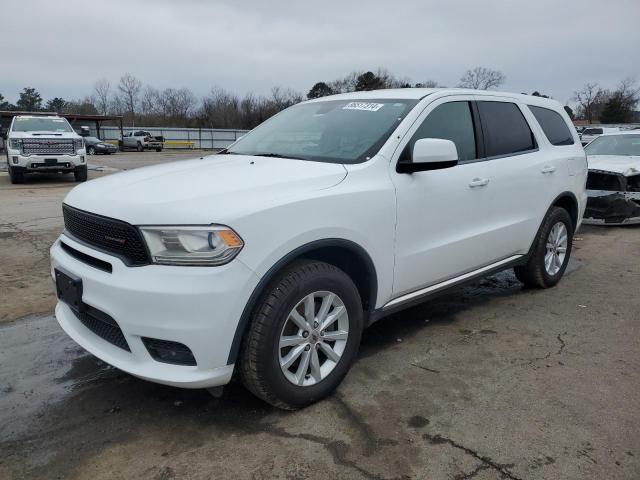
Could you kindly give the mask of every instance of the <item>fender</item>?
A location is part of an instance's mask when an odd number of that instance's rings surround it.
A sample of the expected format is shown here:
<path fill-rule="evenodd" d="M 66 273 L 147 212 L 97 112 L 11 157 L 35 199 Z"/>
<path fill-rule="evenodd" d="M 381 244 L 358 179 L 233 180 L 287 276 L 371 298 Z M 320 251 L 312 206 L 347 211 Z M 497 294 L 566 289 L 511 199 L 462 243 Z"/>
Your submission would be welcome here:
<path fill-rule="evenodd" d="M 360 259 L 364 264 L 371 282 L 369 293 L 372 305 L 370 305 L 369 310 L 374 310 L 377 296 L 377 275 L 375 266 L 370 256 L 362 246 L 352 241 L 339 238 L 332 238 L 313 241 L 296 248 L 277 261 L 260 280 L 246 303 L 236 329 L 228 357 L 227 365 L 234 364 L 238 355 L 244 334 L 248 326 L 251 316 L 256 305 L 266 288 L 278 273 L 287 265 L 298 258 L 304 258 L 305 254 L 323 248 L 336 247 L 348 250 Z"/>

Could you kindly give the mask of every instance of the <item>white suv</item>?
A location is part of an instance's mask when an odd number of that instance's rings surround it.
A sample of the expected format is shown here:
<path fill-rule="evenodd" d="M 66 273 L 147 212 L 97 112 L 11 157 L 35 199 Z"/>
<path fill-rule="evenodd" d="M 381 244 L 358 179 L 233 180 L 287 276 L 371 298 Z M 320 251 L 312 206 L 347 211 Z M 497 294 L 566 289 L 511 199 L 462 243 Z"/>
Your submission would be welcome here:
<path fill-rule="evenodd" d="M 249 390 L 273 405 L 293 410 L 328 395 L 342 380 L 355 358 L 363 329 L 383 316 L 429 298 L 463 282 L 511 267 L 524 285 L 543 288 L 555 285 L 564 273 L 585 206 L 586 157 L 575 130 L 559 102 L 538 97 L 456 89 L 399 89 L 343 94 L 305 102 L 281 112 L 234 143 L 222 154 L 110 175 L 72 189 L 63 204 L 66 229 L 50 250 L 59 301 L 55 313 L 63 329 L 79 344 L 108 363 L 143 379 L 192 389 L 227 384 L 236 369 Z"/>
<path fill-rule="evenodd" d="M 35 173 L 74 173 L 76 181 L 85 182 L 87 177 L 86 152 L 84 142 L 81 136 L 76 133 L 66 119 L 58 116 L 39 116 L 21 115 L 13 118 L 5 141 L 6 159 L 11 183 L 22 183 L 26 174 Z"/>

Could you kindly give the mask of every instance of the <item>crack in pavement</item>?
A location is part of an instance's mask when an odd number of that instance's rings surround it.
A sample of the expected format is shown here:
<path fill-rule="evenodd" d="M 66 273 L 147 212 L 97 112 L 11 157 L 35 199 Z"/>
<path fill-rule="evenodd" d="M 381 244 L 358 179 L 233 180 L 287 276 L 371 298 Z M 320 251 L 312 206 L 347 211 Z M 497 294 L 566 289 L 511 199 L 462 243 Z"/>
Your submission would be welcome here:
<path fill-rule="evenodd" d="M 366 478 L 372 480 L 386 480 L 385 478 L 375 473 L 369 471 L 356 464 L 355 462 L 347 459 L 346 454 L 351 446 L 342 441 L 337 441 L 332 439 L 311 434 L 300 433 L 296 434 L 288 432 L 284 428 L 269 424 L 264 432 L 277 437 L 293 439 L 301 439 L 323 446 L 331 455 L 335 464 L 351 468 L 357 471 Z"/>
<path fill-rule="evenodd" d="M 421 369 L 429 372 L 439 374 L 440 372 L 439 370 L 433 369 L 419 365 L 420 364 L 411 363 L 410 365 Z"/>
<path fill-rule="evenodd" d="M 484 463 L 481 463 L 473 470 L 468 473 L 464 474 L 456 475 L 453 480 L 467 480 L 474 477 L 479 473 L 484 470 L 491 468 L 490 466 Z"/>
<path fill-rule="evenodd" d="M 560 343 L 561 344 L 559 349 L 556 354 L 559 355 L 561 354 L 564 349 L 566 345 L 566 344 L 562 338 L 561 339 L 561 335 L 565 335 L 567 334 L 566 330 L 564 333 L 560 334 L 557 335 L 557 339 Z"/>
<path fill-rule="evenodd" d="M 487 456 L 482 456 L 478 453 L 470 448 L 460 444 L 451 439 L 438 434 L 433 435 L 428 433 L 423 434 L 423 438 L 435 445 L 442 444 L 447 444 L 466 453 L 480 461 L 489 468 L 491 468 L 500 473 L 505 477 L 511 480 L 523 480 L 522 478 L 517 476 L 509 471 L 507 467 L 513 467 L 515 464 L 499 464 Z M 475 476 L 479 471 L 474 473 Z"/>

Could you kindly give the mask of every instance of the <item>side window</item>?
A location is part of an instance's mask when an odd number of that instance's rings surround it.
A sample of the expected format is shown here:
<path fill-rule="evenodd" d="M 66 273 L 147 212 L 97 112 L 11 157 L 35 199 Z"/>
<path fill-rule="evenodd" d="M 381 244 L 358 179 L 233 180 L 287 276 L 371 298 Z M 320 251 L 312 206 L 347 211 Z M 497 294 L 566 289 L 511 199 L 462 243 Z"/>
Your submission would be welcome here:
<path fill-rule="evenodd" d="M 529 108 L 537 120 L 550 143 L 555 146 L 570 145 L 574 144 L 573 137 L 566 123 L 560 114 L 550 109 L 529 105 Z"/>
<path fill-rule="evenodd" d="M 486 157 L 514 154 L 535 149 L 536 145 L 534 136 L 525 118 L 517 105 L 509 102 L 478 101 L 477 105 L 481 120 L 485 141 Z"/>
<path fill-rule="evenodd" d="M 415 133 L 401 156 L 403 160 L 408 160 L 414 145 L 417 140 L 425 138 L 436 138 L 450 140 L 455 143 L 460 161 L 477 159 L 475 137 L 473 119 L 469 102 L 463 101 L 442 104 L 435 108 L 426 118 Z"/>

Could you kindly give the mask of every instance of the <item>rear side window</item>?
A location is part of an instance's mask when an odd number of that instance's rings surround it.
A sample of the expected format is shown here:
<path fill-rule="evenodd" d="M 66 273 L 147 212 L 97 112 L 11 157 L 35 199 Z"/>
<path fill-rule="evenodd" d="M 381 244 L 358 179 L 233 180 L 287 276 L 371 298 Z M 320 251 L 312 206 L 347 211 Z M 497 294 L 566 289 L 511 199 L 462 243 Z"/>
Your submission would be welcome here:
<path fill-rule="evenodd" d="M 588 128 L 583 131 L 583 135 L 598 135 L 603 134 L 603 132 L 602 128 Z"/>
<path fill-rule="evenodd" d="M 516 104 L 508 102 L 478 101 L 477 105 L 481 120 L 485 141 L 486 157 L 492 157 L 520 153 L 535 149 L 536 145 L 534 136 L 520 109 Z"/>
<path fill-rule="evenodd" d="M 477 159 L 475 133 L 472 114 L 469 102 L 463 101 L 457 102 L 451 102 L 440 105 L 431 112 L 420 126 L 403 152 L 402 159 L 409 159 L 414 145 L 417 140 L 427 138 L 434 138 L 450 140 L 456 145 L 458 156 L 460 161 Z"/>
<path fill-rule="evenodd" d="M 570 145 L 574 144 L 574 140 L 570 131 L 561 115 L 554 111 L 549 109 L 535 106 L 528 106 L 540 125 L 544 133 L 551 144 L 557 146 Z"/>

